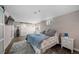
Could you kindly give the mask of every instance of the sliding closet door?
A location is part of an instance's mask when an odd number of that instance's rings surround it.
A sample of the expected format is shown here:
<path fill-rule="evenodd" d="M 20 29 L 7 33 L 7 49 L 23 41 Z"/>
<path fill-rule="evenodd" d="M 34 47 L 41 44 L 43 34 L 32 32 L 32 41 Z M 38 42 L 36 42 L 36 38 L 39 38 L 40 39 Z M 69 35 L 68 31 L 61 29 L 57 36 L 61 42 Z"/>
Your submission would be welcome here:
<path fill-rule="evenodd" d="M 7 47 L 10 43 L 14 37 L 14 26 L 12 25 L 5 25 L 5 38 L 4 45 L 4 49 L 8 48 Z"/>
<path fill-rule="evenodd" d="M 0 54 L 3 53 L 4 53 L 4 15 L 3 10 L 0 6 Z"/>

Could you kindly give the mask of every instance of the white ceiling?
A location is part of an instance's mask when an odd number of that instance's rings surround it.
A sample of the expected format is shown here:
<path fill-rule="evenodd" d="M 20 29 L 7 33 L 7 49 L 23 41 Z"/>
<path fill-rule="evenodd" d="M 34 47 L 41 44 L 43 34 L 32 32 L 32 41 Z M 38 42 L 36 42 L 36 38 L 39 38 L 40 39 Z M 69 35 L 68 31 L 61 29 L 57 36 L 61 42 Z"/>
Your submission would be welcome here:
<path fill-rule="evenodd" d="M 79 6 L 74 5 L 76 6 L 72 5 L 73 6 L 65 5 L 9 5 L 5 6 L 6 11 L 16 20 L 14 21 L 21 22 L 25 22 L 36 23 L 46 19 L 46 18 L 51 17 L 55 17 L 69 13 L 75 11 L 79 10 Z M 33 13 L 36 12 L 37 12 L 37 14 Z M 40 9 L 40 13 L 39 11 Z"/>

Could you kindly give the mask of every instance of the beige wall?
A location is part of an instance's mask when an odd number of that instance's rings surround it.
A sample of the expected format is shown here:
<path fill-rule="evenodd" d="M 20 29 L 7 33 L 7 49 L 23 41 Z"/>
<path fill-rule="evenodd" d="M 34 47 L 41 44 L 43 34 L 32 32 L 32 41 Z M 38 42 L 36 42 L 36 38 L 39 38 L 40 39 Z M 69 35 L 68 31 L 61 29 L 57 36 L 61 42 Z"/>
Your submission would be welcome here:
<path fill-rule="evenodd" d="M 75 39 L 75 48 L 78 49 L 79 49 L 79 11 L 75 11 L 77 12 L 70 13 L 62 16 L 56 17 L 54 19 L 54 24 L 52 24 L 51 23 L 50 28 L 55 29 L 60 33 L 68 32 L 70 37 L 71 37 Z M 44 29 L 46 29 L 46 26 L 45 21 L 40 23 L 41 25 L 41 30 Z"/>
<path fill-rule="evenodd" d="M 63 33 L 64 32 L 68 32 L 70 37 L 74 38 L 75 40 L 75 48 L 79 49 L 79 11 L 78 11 L 65 15 L 58 17 L 55 18 L 55 28 L 59 31 L 57 32 Z"/>

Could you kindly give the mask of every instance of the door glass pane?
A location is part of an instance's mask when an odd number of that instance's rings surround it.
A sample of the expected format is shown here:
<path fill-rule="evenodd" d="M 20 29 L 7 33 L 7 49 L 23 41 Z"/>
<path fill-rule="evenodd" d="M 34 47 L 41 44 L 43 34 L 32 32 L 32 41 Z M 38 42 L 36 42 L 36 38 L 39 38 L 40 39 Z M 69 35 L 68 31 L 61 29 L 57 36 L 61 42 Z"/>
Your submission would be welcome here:
<path fill-rule="evenodd" d="M 4 38 L 4 30 L 3 26 L 0 25 L 0 39 Z"/>
<path fill-rule="evenodd" d="M 2 8 L 0 6 L 0 23 L 3 23 L 4 17 Z"/>

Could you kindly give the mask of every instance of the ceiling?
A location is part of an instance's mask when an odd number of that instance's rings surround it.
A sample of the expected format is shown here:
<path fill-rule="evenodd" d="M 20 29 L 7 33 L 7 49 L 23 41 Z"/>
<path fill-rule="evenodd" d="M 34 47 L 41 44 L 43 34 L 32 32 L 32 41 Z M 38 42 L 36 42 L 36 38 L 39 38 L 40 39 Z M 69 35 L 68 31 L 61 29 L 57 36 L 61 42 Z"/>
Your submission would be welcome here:
<path fill-rule="evenodd" d="M 79 10 L 79 6 L 75 5 L 70 5 L 72 6 L 68 5 L 6 5 L 5 8 L 6 9 L 6 13 L 7 13 L 12 16 L 15 20 L 15 21 L 20 22 L 25 22 L 36 23 L 46 19 L 50 17 L 55 17 L 59 16 L 72 12 Z"/>

